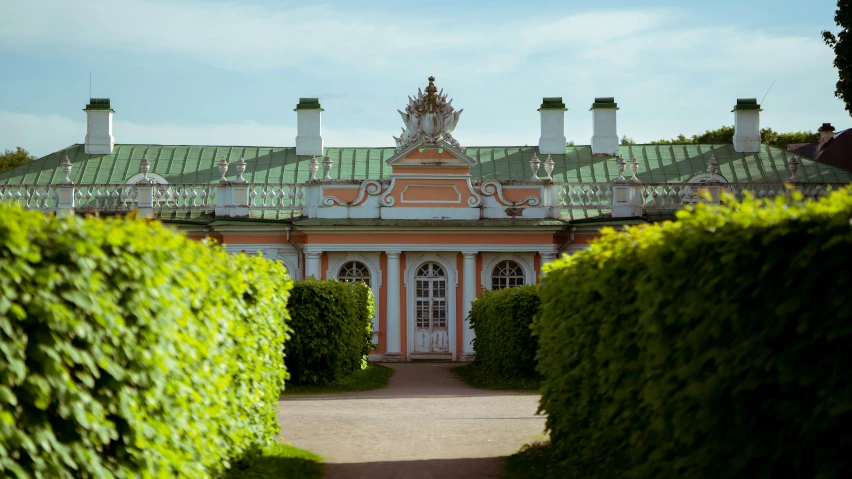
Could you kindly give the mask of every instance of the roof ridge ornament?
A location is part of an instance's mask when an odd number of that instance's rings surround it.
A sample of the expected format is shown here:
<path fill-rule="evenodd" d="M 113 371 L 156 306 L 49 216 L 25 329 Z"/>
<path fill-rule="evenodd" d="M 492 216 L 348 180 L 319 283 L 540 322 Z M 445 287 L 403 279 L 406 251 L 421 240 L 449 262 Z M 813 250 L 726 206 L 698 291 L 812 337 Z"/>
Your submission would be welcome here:
<path fill-rule="evenodd" d="M 427 144 L 436 145 L 441 140 L 460 150 L 464 149 L 451 134 L 457 124 L 463 109 L 456 111 L 452 105 L 452 99 L 447 100 L 448 95 L 434 85 L 435 77 L 431 76 L 427 78 L 429 82 L 425 93 L 419 88 L 416 98 L 408 97 L 409 101 L 404 112 L 398 110 L 405 125 L 399 138 L 393 137 L 396 142 L 396 150 L 399 151 L 419 142 L 423 147 Z"/>

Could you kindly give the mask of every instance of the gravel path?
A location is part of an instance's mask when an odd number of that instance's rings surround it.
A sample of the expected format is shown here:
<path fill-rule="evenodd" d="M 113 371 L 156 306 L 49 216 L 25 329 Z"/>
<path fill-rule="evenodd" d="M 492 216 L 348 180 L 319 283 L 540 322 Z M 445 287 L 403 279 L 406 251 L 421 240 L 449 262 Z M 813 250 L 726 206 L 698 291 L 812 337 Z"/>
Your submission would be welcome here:
<path fill-rule="evenodd" d="M 278 418 L 282 428 L 281 437 L 296 446 L 310 450 L 326 458 L 326 478 L 460 478 L 500 478 L 503 457 L 516 452 L 520 446 L 543 434 L 545 418 L 535 415 L 539 394 L 473 389 L 462 382 L 450 371 L 457 363 L 399 363 L 387 365 L 395 370 L 388 388 L 366 392 L 286 398 L 280 401 Z"/>

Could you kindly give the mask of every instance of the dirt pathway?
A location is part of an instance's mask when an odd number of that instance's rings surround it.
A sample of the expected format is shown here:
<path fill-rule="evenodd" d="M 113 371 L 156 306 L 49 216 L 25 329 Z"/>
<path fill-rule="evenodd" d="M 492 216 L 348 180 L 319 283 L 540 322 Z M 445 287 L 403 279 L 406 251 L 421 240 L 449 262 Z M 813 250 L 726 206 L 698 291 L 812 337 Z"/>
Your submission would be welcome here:
<path fill-rule="evenodd" d="M 539 395 L 474 389 L 461 382 L 450 370 L 459 365 L 451 363 L 401 363 L 388 365 L 395 370 L 388 388 L 373 391 L 332 395 L 292 397 L 280 401 L 278 417 L 284 439 L 296 446 L 311 450 L 326 458 L 326 478 L 457 478 L 498 478 L 502 471 L 502 457 L 516 452 L 520 446 L 543 433 L 545 417 L 535 415 Z"/>

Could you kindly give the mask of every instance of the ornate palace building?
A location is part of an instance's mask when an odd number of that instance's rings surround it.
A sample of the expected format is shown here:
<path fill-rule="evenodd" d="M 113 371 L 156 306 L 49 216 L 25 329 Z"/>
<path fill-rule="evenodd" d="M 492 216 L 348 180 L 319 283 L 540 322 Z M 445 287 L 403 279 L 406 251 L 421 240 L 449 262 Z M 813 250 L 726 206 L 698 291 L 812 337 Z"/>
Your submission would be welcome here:
<path fill-rule="evenodd" d="M 613 98 L 596 98 L 591 107 L 594 133 L 589 146 L 566 146 L 564 127 L 565 106 L 561 98 L 544 98 L 540 106 L 541 132 L 537 147 L 499 146 L 464 147 L 452 134 L 461 114 L 430 79 L 427 88 L 409 99 L 401 116 L 405 127 L 392 148 L 328 148 L 323 145 L 319 99 L 303 97 L 296 107 L 298 134 L 293 147 L 115 144 L 112 125 L 114 112 L 108 99 L 92 99 L 86 108 L 88 130 L 83 144 L 76 144 L 0 175 L 0 198 L 47 212 L 110 215 L 132 212 L 162 220 L 193 238 L 216 238 L 230 252 L 261 253 L 286 264 L 291 276 L 364 281 L 372 287 L 377 303 L 374 359 L 407 360 L 422 358 L 470 359 L 473 333 L 465 319 L 472 300 L 483 291 L 538 282 L 542 265 L 560 255 L 582 250 L 603 226 L 620 227 L 672 218 L 674 211 L 696 201 L 718 202 L 722 191 L 742 196 L 747 190 L 761 197 L 787 194 L 787 183 L 815 198 L 834 186 L 852 182 L 850 172 L 761 143 L 759 121 L 760 107 L 754 99 L 738 99 L 733 110 L 736 130 L 733 144 L 620 146 L 616 127 L 617 105 Z"/>

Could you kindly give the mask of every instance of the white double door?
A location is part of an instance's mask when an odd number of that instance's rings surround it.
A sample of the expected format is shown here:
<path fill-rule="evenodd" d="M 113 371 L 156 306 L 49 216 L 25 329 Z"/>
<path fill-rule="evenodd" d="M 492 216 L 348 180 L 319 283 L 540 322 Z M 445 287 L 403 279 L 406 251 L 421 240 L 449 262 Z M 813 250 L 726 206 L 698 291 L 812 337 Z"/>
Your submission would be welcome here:
<path fill-rule="evenodd" d="M 447 279 L 446 274 L 440 265 L 433 263 L 428 263 L 420 267 L 415 278 L 415 318 L 414 353 L 450 353 L 448 322 Z"/>

